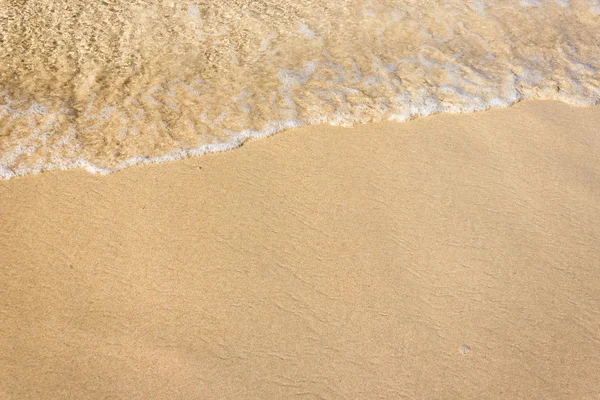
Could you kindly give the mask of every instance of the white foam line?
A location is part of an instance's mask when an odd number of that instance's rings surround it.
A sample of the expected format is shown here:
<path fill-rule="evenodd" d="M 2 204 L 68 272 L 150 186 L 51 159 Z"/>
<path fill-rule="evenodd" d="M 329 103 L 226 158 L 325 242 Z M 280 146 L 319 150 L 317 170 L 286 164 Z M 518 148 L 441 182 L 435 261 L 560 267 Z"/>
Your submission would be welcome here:
<path fill-rule="evenodd" d="M 273 121 L 266 124 L 262 130 L 245 130 L 233 135 L 229 141 L 221 143 L 208 144 L 195 148 L 181 150 L 157 157 L 137 156 L 123 161 L 114 168 L 110 169 L 103 168 L 83 159 L 68 160 L 28 168 L 12 169 L 0 164 L 0 179 L 6 180 L 16 177 L 56 170 L 63 170 L 82 169 L 94 175 L 107 175 L 137 165 L 156 164 L 185 159 L 191 157 L 200 156 L 210 153 L 225 152 L 242 146 L 248 139 L 257 138 L 264 138 L 285 130 L 302 126 L 322 124 L 351 126 L 355 125 L 356 121 L 347 121 L 342 125 L 338 119 L 330 120 L 323 118 L 315 118 L 307 122 L 294 119 Z M 495 108 L 507 108 L 523 100 L 553 100 L 560 101 L 573 106 L 581 107 L 592 106 L 600 103 L 600 88 L 592 98 L 571 97 L 561 92 L 550 95 L 524 95 L 516 90 L 510 98 L 495 98 L 485 103 L 480 103 L 469 105 L 458 105 L 444 104 L 432 98 L 420 107 L 409 104 L 410 112 L 398 113 L 388 112 L 386 117 L 380 120 L 403 122 L 420 117 L 443 113 L 458 114 L 469 114 Z"/>
<path fill-rule="evenodd" d="M 42 166 L 37 166 L 32 168 L 14 169 L 7 168 L 6 166 L 0 165 L 0 179 L 8 180 L 15 177 L 56 170 L 63 170 L 82 169 L 95 175 L 107 175 L 136 165 L 155 164 L 179 160 L 191 157 L 204 155 L 208 153 L 214 153 L 228 151 L 241 146 L 249 139 L 254 138 L 262 138 L 270 136 L 281 131 L 305 125 L 301 122 L 296 120 L 290 120 L 286 121 L 273 121 L 269 123 L 261 130 L 245 130 L 240 132 L 227 142 L 203 145 L 196 148 L 180 150 L 165 155 L 154 157 L 138 156 L 127 159 L 118 164 L 114 169 L 106 169 L 82 159 L 47 164 Z"/>

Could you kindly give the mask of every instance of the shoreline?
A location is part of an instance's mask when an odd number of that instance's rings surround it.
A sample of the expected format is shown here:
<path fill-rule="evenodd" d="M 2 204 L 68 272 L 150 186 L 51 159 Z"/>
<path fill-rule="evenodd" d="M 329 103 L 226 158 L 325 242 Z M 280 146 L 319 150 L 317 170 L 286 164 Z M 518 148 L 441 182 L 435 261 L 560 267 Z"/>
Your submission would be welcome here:
<path fill-rule="evenodd" d="M 397 120 L 391 119 L 383 121 L 366 123 L 360 123 L 350 126 L 343 126 L 328 124 L 320 124 L 304 123 L 292 120 L 286 121 L 273 121 L 261 130 L 257 131 L 249 130 L 243 131 L 232 137 L 233 142 L 227 142 L 205 145 L 195 148 L 181 150 L 160 156 L 153 157 L 145 156 L 137 156 L 123 161 L 112 170 L 106 169 L 82 159 L 68 162 L 64 165 L 54 165 L 46 166 L 32 172 L 14 171 L 8 168 L 0 167 L 0 182 L 22 177 L 31 176 L 49 172 L 64 172 L 81 170 L 94 175 L 103 176 L 113 174 L 132 167 L 175 162 L 193 158 L 201 157 L 211 154 L 233 151 L 243 146 L 250 140 L 263 139 L 295 129 L 305 129 L 334 128 L 351 129 L 359 126 L 372 125 L 382 125 L 411 122 L 423 118 L 429 118 L 441 115 L 468 115 L 510 108 L 525 103 L 561 103 L 569 107 L 582 108 L 598 107 L 599 103 L 584 103 L 578 104 L 569 100 L 532 99 L 522 98 L 503 106 L 490 106 L 484 109 L 465 112 L 437 111 L 427 115 L 413 115 L 404 120 Z"/>

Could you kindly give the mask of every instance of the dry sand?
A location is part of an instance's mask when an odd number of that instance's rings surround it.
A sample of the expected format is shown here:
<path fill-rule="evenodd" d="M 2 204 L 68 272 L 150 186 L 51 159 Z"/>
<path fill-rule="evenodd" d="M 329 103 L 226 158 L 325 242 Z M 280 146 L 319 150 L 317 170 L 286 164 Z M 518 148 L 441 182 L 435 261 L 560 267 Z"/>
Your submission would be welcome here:
<path fill-rule="evenodd" d="M 254 141 L 237 150 L 168 164 L 136 167 L 103 178 L 78 171 L 48 173 L 0 182 L 0 399 L 402 399 L 600 399 L 600 107 L 576 108 L 553 102 L 528 102 L 511 108 L 470 115 L 441 115 L 402 124 L 375 124 L 350 128 L 314 127 L 292 130 L 269 139 Z"/>

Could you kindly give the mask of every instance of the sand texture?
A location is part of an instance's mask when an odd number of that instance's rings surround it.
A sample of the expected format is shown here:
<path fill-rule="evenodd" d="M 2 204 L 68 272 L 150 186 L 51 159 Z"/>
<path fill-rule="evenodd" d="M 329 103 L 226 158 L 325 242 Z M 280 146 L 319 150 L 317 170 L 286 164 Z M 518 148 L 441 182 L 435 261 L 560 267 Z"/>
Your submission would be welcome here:
<path fill-rule="evenodd" d="M 0 181 L 0 399 L 599 399 L 600 391 L 600 107 L 577 108 L 554 102 L 526 102 L 510 108 L 469 115 L 439 115 L 405 123 L 383 123 L 346 128 L 319 126 L 295 129 L 267 139 L 250 141 L 238 150 L 159 165 L 133 167 L 104 177 L 82 171 L 52 172 Z"/>

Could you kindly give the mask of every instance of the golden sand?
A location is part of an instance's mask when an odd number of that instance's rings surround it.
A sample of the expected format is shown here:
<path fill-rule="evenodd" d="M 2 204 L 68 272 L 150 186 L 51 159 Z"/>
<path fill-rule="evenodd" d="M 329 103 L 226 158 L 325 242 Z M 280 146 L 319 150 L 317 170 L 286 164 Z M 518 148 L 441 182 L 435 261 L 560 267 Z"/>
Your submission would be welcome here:
<path fill-rule="evenodd" d="M 0 182 L 0 399 L 433 399 L 600 399 L 600 269 L 600 107 L 576 108 L 553 102 L 529 102 L 507 109 L 457 116 L 441 115 L 405 123 L 374 124 L 347 129 L 321 126 L 296 129 L 265 140 L 252 141 L 235 151 L 160 165 L 134 167 L 102 178 L 82 171 L 54 172 Z"/>

